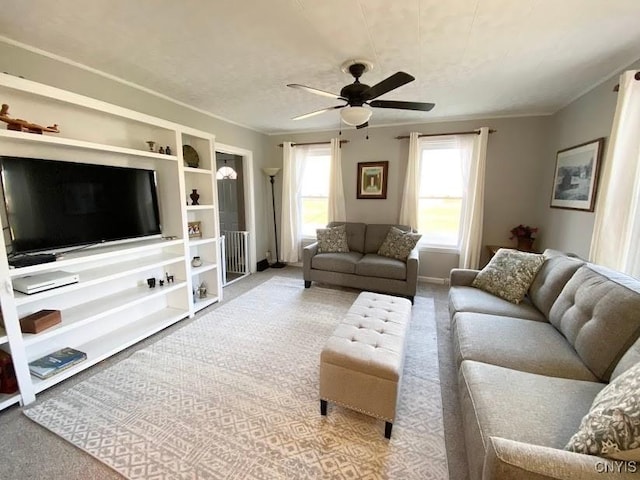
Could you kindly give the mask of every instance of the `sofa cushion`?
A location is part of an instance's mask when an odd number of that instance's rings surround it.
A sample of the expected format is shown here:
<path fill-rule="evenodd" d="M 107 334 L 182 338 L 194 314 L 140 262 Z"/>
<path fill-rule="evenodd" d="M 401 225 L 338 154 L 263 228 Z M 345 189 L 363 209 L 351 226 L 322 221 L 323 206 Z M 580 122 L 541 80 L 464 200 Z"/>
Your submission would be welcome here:
<path fill-rule="evenodd" d="M 640 461 L 640 362 L 609 383 L 596 397 L 588 413 L 584 416 L 579 429 L 569 441 L 565 448 L 570 451 L 586 454 L 603 456 L 616 459 Z"/>
<path fill-rule="evenodd" d="M 340 225 L 346 225 L 347 243 L 350 251 L 364 253 L 365 238 L 365 234 L 367 226 L 365 223 L 347 222 L 330 222 L 327 227 L 334 227 Z"/>
<path fill-rule="evenodd" d="M 422 235 L 420 234 L 409 232 L 405 232 L 395 227 L 390 227 L 388 233 L 378 251 L 377 254 L 391 258 L 405 261 L 418 242 Z"/>
<path fill-rule="evenodd" d="M 350 251 L 347 243 L 346 225 L 339 225 L 339 226 L 322 229 L 317 229 L 318 253 L 345 253 Z"/>
<path fill-rule="evenodd" d="M 549 320 L 567 339 L 575 349 L 587 367 L 603 381 L 608 381 L 613 370 L 620 358 L 636 340 L 640 333 L 640 281 L 605 268 L 588 264 L 579 268 L 566 285 L 550 310 Z"/>
<path fill-rule="evenodd" d="M 485 452 L 489 447 L 489 437 L 500 437 L 520 442 L 561 449 L 577 429 L 583 416 L 588 410 L 593 400 L 606 384 L 594 382 L 545 376 L 467 360 L 462 362 L 459 372 L 460 399 L 465 427 L 466 446 L 469 462 L 470 478 L 481 479 Z"/>
<path fill-rule="evenodd" d="M 451 317 L 457 312 L 474 312 L 500 315 L 545 322 L 547 321 L 543 314 L 530 303 L 526 297 L 520 304 L 515 304 L 482 290 L 468 286 L 451 286 L 449 290 L 449 310 Z"/>
<path fill-rule="evenodd" d="M 355 273 L 362 276 L 388 278 L 403 280 L 406 279 L 407 269 L 407 265 L 403 261 L 374 254 L 365 254 L 356 265 Z"/>
<path fill-rule="evenodd" d="M 452 336 L 456 361 L 459 366 L 463 360 L 473 360 L 514 369 L 521 371 L 549 376 L 592 381 L 598 380 L 583 363 L 580 358 L 562 335 L 551 324 L 502 316 L 474 313 L 462 312 L 455 315 L 452 327 Z"/>
<path fill-rule="evenodd" d="M 573 275 L 585 262 L 578 259 L 569 257 L 562 253 L 555 250 L 547 249 L 544 253 L 545 261 L 537 273 L 528 291 L 528 295 L 534 305 L 548 318 L 551 307 L 568 281 Z"/>
<path fill-rule="evenodd" d="M 385 224 L 368 224 L 366 227 L 366 231 L 364 249 L 364 253 L 377 253 L 386 237 L 391 227 L 395 227 L 402 231 L 411 231 L 410 226 Z"/>
<path fill-rule="evenodd" d="M 317 254 L 311 258 L 311 266 L 313 269 L 352 274 L 355 273 L 355 266 L 362 256 L 362 254 L 357 252 L 350 252 L 346 253 L 329 253 Z"/>
<path fill-rule="evenodd" d="M 617 364 L 610 378 L 613 379 L 620 375 L 640 361 L 640 339 L 638 339 L 624 354 L 620 360 Z"/>
<path fill-rule="evenodd" d="M 487 265 L 481 270 L 473 281 L 472 286 L 481 289 L 517 304 L 521 302 L 530 286 L 537 272 L 544 262 L 544 255 L 535 254 L 511 249 L 500 248 Z"/>

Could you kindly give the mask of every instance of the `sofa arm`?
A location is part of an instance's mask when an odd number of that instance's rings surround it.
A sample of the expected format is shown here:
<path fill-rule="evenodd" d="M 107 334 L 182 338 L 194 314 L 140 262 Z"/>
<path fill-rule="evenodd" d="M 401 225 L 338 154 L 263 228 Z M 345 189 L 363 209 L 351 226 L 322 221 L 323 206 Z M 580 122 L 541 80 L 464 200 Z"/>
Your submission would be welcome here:
<path fill-rule="evenodd" d="M 315 256 L 318 252 L 318 242 L 315 242 L 303 248 L 303 279 L 306 281 L 310 281 L 311 261 L 313 256 Z"/>
<path fill-rule="evenodd" d="M 524 443 L 497 437 L 490 437 L 487 447 L 482 478 L 484 480 L 600 480 L 607 478 L 637 480 L 640 474 L 640 465 L 636 462 L 626 462 L 606 459 L 599 457 L 571 452 L 559 449 Z"/>
<path fill-rule="evenodd" d="M 417 283 L 419 268 L 419 250 L 416 246 L 409 254 L 406 260 L 406 276 L 407 284 L 408 291 L 413 292 L 412 295 L 415 295 L 417 288 Z"/>
<path fill-rule="evenodd" d="M 450 286 L 470 286 L 475 278 L 479 272 L 479 270 L 465 269 L 455 268 L 450 271 Z"/>

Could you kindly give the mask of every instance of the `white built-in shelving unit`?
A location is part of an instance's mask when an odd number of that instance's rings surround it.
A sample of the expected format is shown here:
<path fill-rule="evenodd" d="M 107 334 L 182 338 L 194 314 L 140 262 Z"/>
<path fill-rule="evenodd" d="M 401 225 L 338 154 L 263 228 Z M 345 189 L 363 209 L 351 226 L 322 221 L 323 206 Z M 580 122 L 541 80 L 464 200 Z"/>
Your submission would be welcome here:
<path fill-rule="evenodd" d="M 76 94 L 8 75 L 0 75 L 0 98 L 10 106 L 10 115 L 46 125 L 58 123 L 60 134 L 36 134 L 0 129 L 0 154 L 13 156 L 148 169 L 156 172 L 162 230 L 162 236 L 109 243 L 60 254 L 55 262 L 17 268 L 10 268 L 6 253 L 10 238 L 6 231 L 0 238 L 0 305 L 2 309 L 4 328 L 0 328 L 0 348 L 11 354 L 20 390 L 14 394 L 0 394 L 0 410 L 16 403 L 28 404 L 35 400 L 35 395 L 77 373 L 222 299 L 222 281 L 220 277 L 219 226 L 214 163 L 215 137 L 211 134 Z M 76 348 L 88 354 L 86 360 L 45 380 L 29 375 L 28 362 L 64 347 Z M 14 291 L 12 283 L 16 278 L 54 270 L 68 271 L 80 276 L 77 283 L 29 295 Z M 61 311 L 62 322 L 37 334 L 21 333 L 19 318 L 44 309 L 52 309 Z M 184 166 L 182 145 L 191 145 L 198 154 L 200 162 L 197 168 Z M 168 155 L 149 150 L 147 140 L 155 141 L 157 146 L 170 147 L 172 154 Z M 198 237 L 189 236 L 188 222 L 199 222 L 200 233 Z M 164 279 L 164 285 L 150 288 L 147 278 Z M 200 196 L 198 205 L 193 205 L 190 195 L 195 189 Z M 202 259 L 201 266 L 193 267 L 190 262 L 195 255 Z"/>

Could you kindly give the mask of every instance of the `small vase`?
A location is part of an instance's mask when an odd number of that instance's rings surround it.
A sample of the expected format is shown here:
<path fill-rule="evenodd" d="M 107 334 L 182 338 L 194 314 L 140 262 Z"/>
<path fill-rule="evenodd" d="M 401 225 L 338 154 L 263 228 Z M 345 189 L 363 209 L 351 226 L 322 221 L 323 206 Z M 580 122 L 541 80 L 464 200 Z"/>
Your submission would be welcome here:
<path fill-rule="evenodd" d="M 197 189 L 193 189 L 191 194 L 189 195 L 192 201 L 192 205 L 199 205 L 198 201 L 200 197 L 201 196 L 197 193 Z"/>
<path fill-rule="evenodd" d="M 522 251 L 531 252 L 533 249 L 533 245 L 534 239 L 532 238 L 518 237 L 517 240 L 517 249 Z"/>
<path fill-rule="evenodd" d="M 191 262 L 191 265 L 194 267 L 199 267 L 202 265 L 202 261 L 200 257 L 198 256 L 194 256 Z"/>

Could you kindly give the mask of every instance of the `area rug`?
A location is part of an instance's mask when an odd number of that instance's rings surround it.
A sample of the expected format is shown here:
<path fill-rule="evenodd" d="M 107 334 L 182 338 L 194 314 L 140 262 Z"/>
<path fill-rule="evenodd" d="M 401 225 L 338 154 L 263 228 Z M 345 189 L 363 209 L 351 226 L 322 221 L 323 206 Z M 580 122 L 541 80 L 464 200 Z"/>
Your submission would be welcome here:
<path fill-rule="evenodd" d="M 324 343 L 357 296 L 354 292 L 320 287 L 303 288 L 302 281 L 275 277 L 96 375 L 24 411 L 29 418 L 100 460 L 128 479 L 403 479 L 448 479 L 438 368 L 434 303 L 431 298 L 415 297 L 400 400 L 391 440 L 384 439 L 384 422 L 337 406 L 330 406 L 326 418 L 319 414 L 318 383 L 319 356 Z"/>

